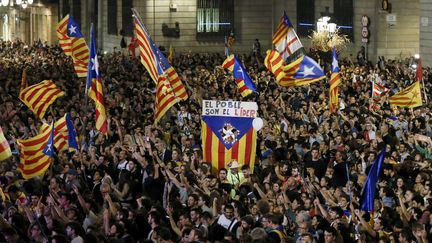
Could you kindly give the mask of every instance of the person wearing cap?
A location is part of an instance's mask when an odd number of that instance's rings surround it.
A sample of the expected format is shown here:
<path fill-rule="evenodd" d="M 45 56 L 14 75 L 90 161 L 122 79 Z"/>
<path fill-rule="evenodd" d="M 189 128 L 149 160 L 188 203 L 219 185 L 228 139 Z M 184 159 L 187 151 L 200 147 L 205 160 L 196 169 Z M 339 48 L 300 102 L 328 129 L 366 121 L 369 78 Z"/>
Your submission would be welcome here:
<path fill-rule="evenodd" d="M 227 176 L 228 182 L 232 185 L 233 185 L 234 190 L 235 188 L 236 190 L 243 181 L 245 179 L 243 174 L 239 169 L 241 166 L 238 162 L 234 160 L 228 166 L 229 168 Z"/>

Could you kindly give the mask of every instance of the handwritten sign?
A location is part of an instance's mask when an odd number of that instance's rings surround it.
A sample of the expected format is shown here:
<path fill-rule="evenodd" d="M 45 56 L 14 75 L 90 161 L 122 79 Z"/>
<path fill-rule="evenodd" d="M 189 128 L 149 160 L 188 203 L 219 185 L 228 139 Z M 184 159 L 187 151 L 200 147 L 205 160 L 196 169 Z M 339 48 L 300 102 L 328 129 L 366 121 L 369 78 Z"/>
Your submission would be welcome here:
<path fill-rule="evenodd" d="M 203 100 L 202 111 L 202 115 L 209 116 L 216 116 L 239 117 L 257 117 L 258 106 L 256 102 L 252 102 L 230 101 L 223 101 L 207 100 Z"/>

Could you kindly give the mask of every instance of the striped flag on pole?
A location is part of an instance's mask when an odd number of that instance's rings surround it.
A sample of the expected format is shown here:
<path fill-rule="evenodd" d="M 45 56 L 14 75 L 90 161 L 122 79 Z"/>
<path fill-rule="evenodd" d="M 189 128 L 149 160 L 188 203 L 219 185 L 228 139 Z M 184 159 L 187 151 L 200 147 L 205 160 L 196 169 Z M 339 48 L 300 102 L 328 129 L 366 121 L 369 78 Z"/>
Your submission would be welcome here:
<path fill-rule="evenodd" d="M 21 173 L 24 179 L 30 179 L 34 177 L 42 175 L 49 167 L 51 160 L 50 156 L 48 156 L 43 152 L 45 147 L 47 146 L 52 129 L 47 129 L 42 133 L 40 133 L 34 137 L 24 140 L 17 140 L 17 143 L 20 147 L 20 163 L 18 169 Z"/>
<path fill-rule="evenodd" d="M 256 92 L 256 86 L 253 82 L 240 62 L 236 57 L 235 55 L 229 55 L 223 64 L 223 68 L 228 69 L 233 75 L 239 91 L 244 98 L 253 92 Z"/>
<path fill-rule="evenodd" d="M 338 92 L 339 90 L 338 86 L 339 86 L 341 82 L 341 78 L 340 71 L 337 58 L 336 48 L 334 46 L 333 50 L 332 65 L 332 72 L 330 80 L 329 101 L 329 109 L 330 113 L 332 113 L 336 111 L 339 105 Z"/>
<path fill-rule="evenodd" d="M 188 97 L 185 87 L 179 77 L 177 73 L 150 37 L 145 28 L 145 27 L 138 17 L 138 13 L 134 10 L 135 29 L 136 29 L 141 62 L 148 72 L 150 76 L 156 83 L 155 119 L 155 124 L 161 119 L 168 109 L 181 100 L 186 100 Z"/>
<path fill-rule="evenodd" d="M 48 107 L 59 97 L 64 95 L 65 93 L 58 88 L 51 80 L 46 80 L 36 84 L 28 87 L 20 91 L 19 99 L 31 110 L 41 119 L 43 118 L 45 114 Z"/>
<path fill-rule="evenodd" d="M 71 16 L 67 15 L 58 23 L 56 30 L 57 36 L 59 40 L 60 46 L 66 55 L 72 57 L 74 67 L 76 73 L 78 77 L 86 77 L 87 73 L 89 54 L 89 50 L 86 44 L 84 37 L 81 32 L 75 20 Z"/>
<path fill-rule="evenodd" d="M 2 161 L 12 156 L 11 150 L 9 144 L 4 135 L 1 126 L 0 128 L 0 161 Z"/>
<path fill-rule="evenodd" d="M 96 42 L 96 38 L 95 38 L 93 26 L 91 28 L 90 60 L 88 70 L 87 85 L 88 93 L 89 97 L 95 101 L 96 113 L 96 129 L 100 131 L 102 134 L 106 135 L 108 131 L 106 110 L 104 102 L 103 88 L 103 84 L 99 70 L 99 66 L 97 54 Z"/>
<path fill-rule="evenodd" d="M 394 95 L 389 98 L 390 105 L 408 108 L 412 108 L 417 107 L 423 105 L 422 100 L 421 94 L 420 83 L 418 80 L 411 85 L 398 93 Z"/>

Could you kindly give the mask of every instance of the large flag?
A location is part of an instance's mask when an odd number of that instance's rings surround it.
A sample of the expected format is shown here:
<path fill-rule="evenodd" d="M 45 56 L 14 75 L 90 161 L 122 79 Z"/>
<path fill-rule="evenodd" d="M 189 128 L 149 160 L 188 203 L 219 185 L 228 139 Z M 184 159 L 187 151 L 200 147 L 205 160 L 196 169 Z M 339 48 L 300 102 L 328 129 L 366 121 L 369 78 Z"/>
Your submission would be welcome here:
<path fill-rule="evenodd" d="M 65 54 L 72 57 L 74 67 L 76 73 L 78 77 L 86 77 L 87 73 L 89 54 L 89 50 L 86 44 L 84 37 L 81 32 L 75 20 L 71 16 L 67 15 L 58 23 L 56 30 L 60 45 Z"/>
<path fill-rule="evenodd" d="M 59 97 L 64 95 L 65 93 L 58 88 L 51 80 L 46 80 L 36 84 L 28 87 L 20 91 L 19 99 L 30 109 L 41 119 L 43 118 L 45 114 L 48 107 Z"/>
<path fill-rule="evenodd" d="M 107 134 L 108 131 L 106 111 L 104 102 L 103 85 L 100 73 L 99 74 L 99 69 L 96 44 L 96 39 L 92 25 L 91 30 L 90 58 L 89 63 L 87 81 L 87 88 L 89 97 L 94 100 L 95 104 L 96 114 L 96 129 L 100 131 L 103 134 Z"/>
<path fill-rule="evenodd" d="M 40 133 L 34 137 L 30 138 L 26 140 L 17 140 L 17 144 L 19 145 L 20 149 L 20 163 L 18 169 L 21 173 L 24 179 L 29 179 L 38 176 L 42 175 L 48 168 L 51 162 L 50 157 L 44 154 L 44 149 L 47 145 L 52 131 L 52 129 L 47 129 L 42 133 Z"/>
<path fill-rule="evenodd" d="M 135 29 L 136 29 L 141 62 L 148 72 L 150 76 L 156 83 L 155 119 L 155 124 L 161 119 L 168 109 L 181 100 L 186 100 L 188 97 L 186 90 L 177 73 L 150 37 L 144 26 L 135 13 L 134 17 L 135 21 Z"/>
<path fill-rule="evenodd" d="M 374 202 L 377 183 L 378 182 L 386 151 L 386 147 L 385 145 L 379 156 L 375 159 L 374 163 L 371 168 L 368 175 L 367 180 L 363 188 L 360 200 L 361 208 L 361 210 L 369 212 L 373 212 L 374 210 Z"/>
<path fill-rule="evenodd" d="M 69 113 L 66 113 L 65 116 L 55 122 L 54 127 L 54 145 L 56 149 L 60 152 L 67 149 L 71 150 L 73 149 L 78 150 L 78 147 L 76 131 L 70 117 Z M 40 134 L 50 129 L 50 124 L 43 123 L 40 129 Z"/>
<path fill-rule="evenodd" d="M 336 48 L 334 46 L 333 50 L 332 65 L 332 72 L 330 80 L 330 84 L 329 103 L 329 107 L 330 113 L 331 113 L 335 112 L 338 107 L 339 103 L 338 94 L 339 89 L 338 86 L 339 86 L 341 82 L 341 78 L 340 71 L 337 58 Z"/>
<path fill-rule="evenodd" d="M 411 85 L 398 93 L 394 95 L 389 98 L 390 104 L 390 105 L 395 106 L 410 108 L 412 108 L 417 107 L 422 105 L 422 99 L 421 94 L 420 83 L 421 82 L 417 81 Z"/>
<path fill-rule="evenodd" d="M 279 52 L 282 57 L 282 59 L 286 61 L 289 57 L 293 56 L 294 58 L 298 58 L 303 52 L 303 46 L 295 31 L 293 25 L 284 11 L 284 15 L 280 19 L 280 21 L 272 38 L 272 42 L 275 46 L 276 50 Z"/>
<path fill-rule="evenodd" d="M 12 155 L 11 150 L 9 144 L 4 135 L 1 126 L 0 129 L 0 161 L 2 161 L 8 158 Z"/>
<path fill-rule="evenodd" d="M 242 165 L 248 164 L 253 171 L 256 151 L 256 142 L 257 134 L 252 124 L 257 114 L 257 106 L 255 102 L 223 101 L 219 101 L 203 100 L 202 127 L 201 131 L 203 154 L 203 159 L 207 162 L 211 162 L 213 170 L 216 171 L 221 168 L 226 168 L 228 164 L 234 160 L 238 161 Z"/>
<path fill-rule="evenodd" d="M 233 75 L 238 88 L 242 96 L 245 97 L 252 93 L 252 92 L 256 92 L 256 87 L 244 68 L 240 62 L 236 57 L 235 55 L 229 55 L 223 64 L 223 68 L 228 69 Z"/>
<path fill-rule="evenodd" d="M 278 52 L 274 50 L 269 50 L 265 59 L 264 63 L 268 70 L 272 72 L 276 76 L 276 81 L 279 85 L 288 87 L 289 86 L 300 86 L 305 85 L 324 79 L 325 75 L 318 63 L 317 63 L 311 58 L 305 55 L 300 56 L 299 58 L 292 62 L 287 65 Z"/>

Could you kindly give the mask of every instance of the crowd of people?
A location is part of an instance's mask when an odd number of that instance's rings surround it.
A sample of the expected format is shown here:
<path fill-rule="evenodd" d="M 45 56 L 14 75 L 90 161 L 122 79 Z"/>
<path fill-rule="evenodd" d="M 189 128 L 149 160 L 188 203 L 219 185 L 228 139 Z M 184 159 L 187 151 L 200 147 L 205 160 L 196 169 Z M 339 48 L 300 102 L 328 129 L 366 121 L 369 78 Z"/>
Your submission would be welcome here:
<path fill-rule="evenodd" d="M 412 60 L 380 60 L 378 64 L 347 58 L 339 61 L 343 80 L 339 91 L 341 103 L 339 111 L 332 114 L 328 111 L 328 79 L 303 87 L 279 87 L 271 73 L 256 59 L 257 55 L 239 55 L 260 93 L 242 99 L 231 75 L 222 69 L 223 54 L 185 53 L 176 55 L 173 65 L 187 88 L 189 99 L 172 107 L 158 124 L 154 124 L 155 85 L 138 59 L 131 58 L 118 51 L 100 56 L 100 70 L 103 80 L 109 131 L 105 137 L 95 129 L 95 113 L 93 101 L 85 108 L 85 80 L 76 77 L 71 60 L 65 57 L 59 46 L 36 45 L 30 46 L 17 40 L 0 42 L 0 124 L 14 154 L 0 165 L 0 242 L 11 242 L 223 242 L 432 242 L 432 197 L 431 190 L 432 129 L 430 96 L 423 100 L 423 106 L 412 109 L 390 107 L 387 98 L 412 83 L 416 72 L 411 68 Z M 253 168 L 233 161 L 224 168 L 215 171 L 210 162 L 202 160 L 200 125 L 201 103 L 203 99 L 256 101 L 259 106 L 259 115 L 266 123 L 258 133 L 257 154 Z M 79 135 L 80 150 L 56 153 L 52 164 L 43 176 L 24 181 L 18 171 L 19 149 L 16 140 L 35 136 L 43 122 L 50 122 L 63 116 L 68 111 Z M 50 78 L 67 94 L 53 103 L 42 122 L 18 99 L 22 70 L 26 69 L 30 85 Z M 377 190 L 373 212 L 360 211 L 360 196 L 369 170 L 384 146 L 386 150 L 384 163 Z M 390 92 L 377 101 L 371 95 L 371 80 L 390 88 Z M 431 90 L 431 69 L 424 68 L 424 79 L 426 94 Z"/>

